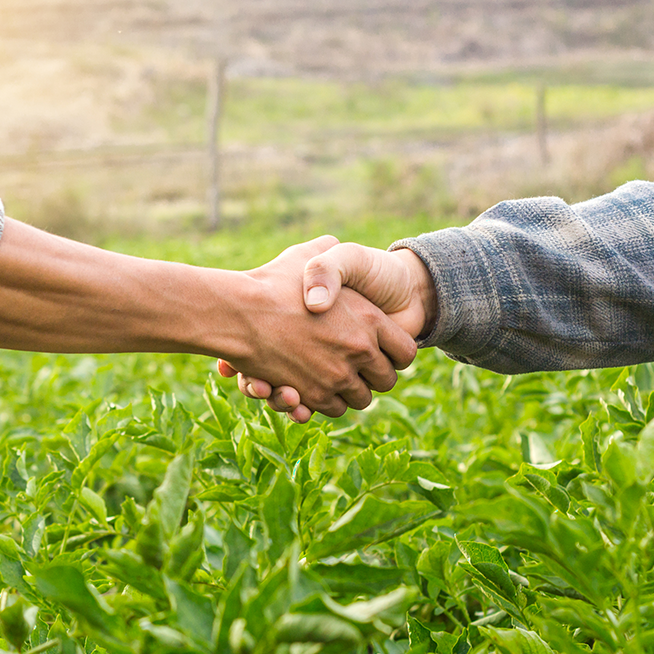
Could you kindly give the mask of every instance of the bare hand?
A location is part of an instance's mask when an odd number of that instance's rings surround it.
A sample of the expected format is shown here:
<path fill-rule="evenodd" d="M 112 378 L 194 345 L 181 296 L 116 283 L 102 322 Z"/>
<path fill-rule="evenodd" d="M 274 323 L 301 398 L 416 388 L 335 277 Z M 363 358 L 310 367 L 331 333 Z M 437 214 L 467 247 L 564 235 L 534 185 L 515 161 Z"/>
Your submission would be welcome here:
<path fill-rule="evenodd" d="M 324 313 L 334 305 L 343 286 L 351 288 L 364 296 L 383 311 L 414 338 L 430 331 L 435 319 L 436 305 L 435 288 L 430 272 L 420 258 L 410 250 L 404 249 L 390 252 L 353 243 L 337 245 L 310 260 L 305 267 L 304 282 L 304 293 L 306 308 L 315 313 Z"/>
<path fill-rule="evenodd" d="M 308 261 L 304 273 L 304 294 L 306 307 L 314 313 L 325 313 L 335 304 L 343 286 L 348 286 L 363 295 L 386 313 L 400 326 L 415 338 L 430 331 L 435 320 L 436 306 L 435 288 L 430 273 L 417 255 L 407 249 L 390 252 L 350 243 L 336 245 Z M 246 396 L 257 399 L 265 399 L 274 410 L 288 412 L 290 417 L 299 422 L 306 422 L 312 413 L 301 402 L 300 394 L 293 387 L 283 386 L 275 388 L 265 381 L 239 374 L 239 388 Z M 233 376 L 238 372 L 223 362 L 219 366 L 219 371 L 225 376 Z"/>
<path fill-rule="evenodd" d="M 315 409 L 333 418 L 342 415 L 348 406 L 359 409 L 365 408 L 371 401 L 371 390 L 386 391 L 393 387 L 397 378 L 394 368 L 403 369 L 414 359 L 416 347 L 412 338 L 363 297 L 349 289 L 344 289 L 332 304 L 332 311 L 313 316 L 302 303 L 303 272 L 307 261 L 325 251 L 337 242 L 333 237 L 322 237 L 313 241 L 290 248 L 272 262 L 248 273 L 258 283 L 260 298 L 253 319 L 252 352 L 242 359 L 219 363 L 219 372 L 228 376 L 237 370 L 243 373 L 239 386 L 250 396 L 265 396 L 270 389 L 269 402 L 274 408 L 294 412 L 294 418 L 304 423 Z M 271 343 L 263 343 L 260 334 L 269 334 Z M 304 406 L 298 412 L 300 395 Z"/>

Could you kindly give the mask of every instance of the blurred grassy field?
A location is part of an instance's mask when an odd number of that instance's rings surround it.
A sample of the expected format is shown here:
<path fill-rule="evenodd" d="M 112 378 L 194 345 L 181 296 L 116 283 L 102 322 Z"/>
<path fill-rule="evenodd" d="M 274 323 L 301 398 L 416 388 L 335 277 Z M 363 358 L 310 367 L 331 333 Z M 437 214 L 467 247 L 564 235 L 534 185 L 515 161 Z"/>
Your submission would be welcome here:
<path fill-rule="evenodd" d="M 368 83 L 302 78 L 284 79 L 238 78 L 228 80 L 222 136 L 223 225 L 230 235 L 279 228 L 288 242 L 328 231 L 353 240 L 372 223 L 402 235 L 468 220 L 499 200 L 526 195 L 557 194 L 572 202 L 604 192 L 628 179 L 653 175 L 654 87 L 645 79 L 583 84 L 566 72 L 555 72 L 514 70 L 463 75 L 446 80 L 386 79 Z M 205 152 L 206 73 L 202 66 L 179 66 L 146 75 L 142 97 L 136 105 L 108 107 L 113 137 L 102 147 L 0 157 L 0 187 L 9 210 L 15 217 L 75 238 L 101 243 L 117 237 L 160 239 L 182 236 L 192 244 L 202 237 L 206 223 L 207 163 Z M 543 163 L 535 134 L 538 80 L 548 80 L 546 103 L 550 162 Z M 98 61 L 85 67 L 86 74 L 96 75 Z M 382 237 L 379 244 L 386 245 L 392 238 Z"/>
<path fill-rule="evenodd" d="M 291 145 L 343 139 L 351 140 L 425 138 L 448 141 L 465 135 L 487 132 L 532 130 L 534 125 L 535 84 L 524 81 L 464 81 L 446 84 L 425 84 L 403 79 L 392 79 L 370 84 L 302 79 L 235 79 L 229 83 L 223 137 L 225 143 Z M 629 86 L 568 84 L 548 87 L 547 113 L 553 127 L 569 128 L 591 120 L 604 119 L 628 112 L 645 110 L 654 106 L 654 88 L 634 88 Z M 139 119 L 142 125 L 154 122 L 165 130 L 167 140 L 176 143 L 202 142 L 204 131 L 204 86 L 196 81 L 181 83 L 160 83 L 156 104 L 146 107 Z M 123 126 L 132 132 L 136 125 L 127 123 Z"/>

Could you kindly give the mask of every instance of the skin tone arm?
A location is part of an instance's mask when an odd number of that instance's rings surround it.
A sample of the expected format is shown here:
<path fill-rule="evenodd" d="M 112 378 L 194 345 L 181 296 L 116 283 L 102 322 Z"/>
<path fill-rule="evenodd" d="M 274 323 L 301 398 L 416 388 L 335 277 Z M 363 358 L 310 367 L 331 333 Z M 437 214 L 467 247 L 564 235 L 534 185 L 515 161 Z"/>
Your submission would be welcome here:
<path fill-rule="evenodd" d="M 430 273 L 420 258 L 410 250 L 404 249 L 391 252 L 349 243 L 336 246 L 310 260 L 305 267 L 303 290 L 306 305 L 312 312 L 321 313 L 330 311 L 339 296 L 342 286 L 347 286 L 360 293 L 381 309 L 414 338 L 428 334 L 432 329 L 436 318 L 437 308 L 436 290 Z M 300 422 L 306 422 L 312 413 L 301 401 L 301 394 L 289 385 L 276 387 L 261 379 L 239 374 L 239 387 L 246 396 L 267 400 L 269 405 L 276 410 L 288 412 L 291 418 Z M 219 371 L 226 376 L 233 376 L 237 371 L 223 362 L 219 362 Z"/>
<path fill-rule="evenodd" d="M 246 375 L 268 379 L 274 385 L 290 384 L 300 392 L 308 408 L 333 416 L 341 415 L 348 405 L 361 407 L 370 402 L 370 389 L 388 390 L 396 380 L 394 366 L 406 367 L 415 355 L 415 345 L 407 334 L 364 298 L 347 288 L 328 314 L 316 315 L 307 310 L 302 301 L 302 276 L 306 262 L 338 242 L 331 236 L 290 248 L 272 262 L 248 272 L 234 272 L 138 258 L 110 252 L 55 236 L 8 218 L 0 245 L 0 348 L 53 352 L 185 352 L 223 358 Z"/>

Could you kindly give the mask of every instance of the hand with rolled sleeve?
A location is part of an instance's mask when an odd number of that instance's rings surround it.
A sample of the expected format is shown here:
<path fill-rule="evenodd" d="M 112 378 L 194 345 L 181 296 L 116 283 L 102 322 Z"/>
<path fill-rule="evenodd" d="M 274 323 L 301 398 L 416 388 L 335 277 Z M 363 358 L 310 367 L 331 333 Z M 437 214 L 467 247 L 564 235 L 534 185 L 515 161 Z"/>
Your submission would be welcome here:
<path fill-rule="evenodd" d="M 417 341 L 419 347 L 437 346 L 455 360 L 509 375 L 536 371 L 623 366 L 654 360 L 654 182 L 634 181 L 598 198 L 572 205 L 552 196 L 503 202 L 490 209 L 465 228 L 450 228 L 393 243 L 394 254 L 409 249 L 428 272 L 432 282 L 433 320 L 427 320 Z M 399 289 L 406 288 L 408 294 L 418 295 L 396 266 L 368 267 L 365 257 L 350 256 L 346 268 L 336 256 L 328 255 L 340 245 L 317 258 L 328 266 L 319 265 L 321 278 L 341 281 L 383 307 L 388 298 L 402 297 L 402 308 L 412 303 Z M 295 417 L 307 418 L 293 389 L 268 387 L 261 380 L 243 379 L 242 389 L 268 399 L 276 409 L 291 411 Z M 305 289 L 313 283 L 315 263 L 309 260 L 305 272 Z M 330 281 L 327 285 L 330 300 L 339 290 L 333 290 Z M 405 313 L 389 314 L 396 320 L 405 320 Z M 315 310 L 305 296 L 309 309 Z"/>
<path fill-rule="evenodd" d="M 244 273 L 139 258 L 111 252 L 55 236 L 6 217 L 0 209 L 0 348 L 66 353 L 113 352 L 186 352 L 223 358 L 248 375 L 269 379 L 273 385 L 291 384 L 312 410 L 339 417 L 349 405 L 361 409 L 370 402 L 370 389 L 387 390 L 396 382 L 395 368 L 407 367 L 417 351 L 414 340 L 372 303 L 350 289 L 344 289 L 329 312 L 317 316 L 306 309 L 302 299 L 302 278 L 306 262 L 335 245 L 336 239 L 327 236 L 290 248 L 268 264 Z"/>

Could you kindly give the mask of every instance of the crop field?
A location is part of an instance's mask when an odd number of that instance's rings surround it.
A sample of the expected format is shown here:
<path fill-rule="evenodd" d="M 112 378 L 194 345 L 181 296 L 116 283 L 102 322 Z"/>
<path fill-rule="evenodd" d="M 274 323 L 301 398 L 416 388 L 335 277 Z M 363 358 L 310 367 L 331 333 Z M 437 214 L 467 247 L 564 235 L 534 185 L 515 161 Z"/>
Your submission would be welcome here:
<path fill-rule="evenodd" d="M 11 652 L 261 654 L 538 653 L 637 653 L 654 651 L 654 506 L 654 366 L 506 377 L 456 364 L 434 350 L 424 350 L 388 395 L 378 396 L 369 410 L 328 421 L 318 417 L 300 427 L 235 393 L 235 383 L 216 378 L 208 358 L 177 355 L 60 356 L 4 352 L 0 357 L 0 446 L 3 475 L 0 487 L 0 649 Z M 299 235 L 281 232 L 273 241 L 247 233 L 248 247 L 237 248 L 244 234 L 213 236 L 198 247 L 123 241 L 115 248 L 239 269 L 260 263 Z M 339 235 L 381 246 L 376 224 Z M 423 225 L 386 226 L 388 239 Z"/>
<path fill-rule="evenodd" d="M 302 426 L 237 393 L 235 380 L 220 379 L 210 358 L 186 355 L 50 355 L 0 350 L 0 654 L 654 654 L 654 363 L 622 369 L 503 376 L 454 362 L 437 350 L 422 350 L 391 393 L 376 396 L 370 408 L 333 420 L 318 415 Z M 0 194 L 12 216 L 57 233 L 129 254 L 239 270 L 262 265 L 288 246 L 324 233 L 383 249 L 396 239 L 466 222 L 499 200 L 552 193 L 572 202 L 598 195 L 634 178 L 654 179 L 654 33 L 650 0 L 413 0 L 332 0 L 328 3 L 281 0 L 0 0 Z M 228 61 L 220 139 L 221 230 L 207 233 L 207 80 L 216 56 Z"/>

